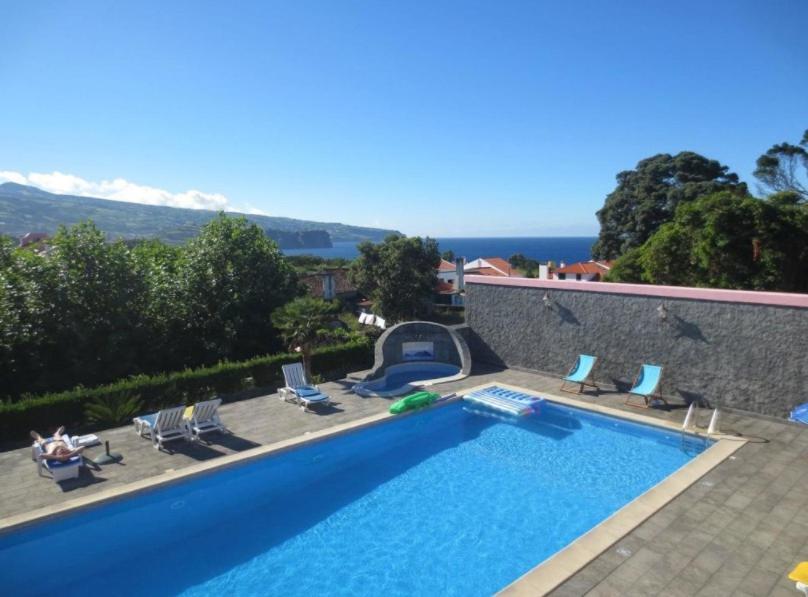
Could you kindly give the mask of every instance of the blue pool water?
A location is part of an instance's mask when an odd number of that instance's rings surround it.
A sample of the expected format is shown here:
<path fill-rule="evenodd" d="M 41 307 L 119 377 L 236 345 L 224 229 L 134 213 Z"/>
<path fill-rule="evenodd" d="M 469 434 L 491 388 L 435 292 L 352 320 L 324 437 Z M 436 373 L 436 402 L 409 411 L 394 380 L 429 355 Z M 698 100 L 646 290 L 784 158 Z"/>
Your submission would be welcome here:
<path fill-rule="evenodd" d="M 390 371 L 384 378 L 384 384 L 376 389 L 387 390 L 398 388 L 415 381 L 421 381 L 451 376 L 455 375 L 460 371 L 459 367 L 450 364 L 432 363 L 427 366 L 415 365 L 411 368 Z"/>
<path fill-rule="evenodd" d="M 545 559 L 689 461 L 709 444 L 654 428 L 546 402 L 533 415 L 512 423 L 468 413 L 460 401 L 296 449 L 0 536 L 0 594 L 130 595 L 490 595 Z M 43 564 L 43 554 L 58 554 L 58 564 Z"/>
<path fill-rule="evenodd" d="M 432 362 L 410 362 L 391 366 L 386 369 L 383 377 L 367 382 L 362 382 L 354 386 L 353 391 L 362 396 L 380 396 L 389 397 L 398 396 L 410 393 L 420 385 L 416 382 L 432 381 L 439 384 L 441 379 L 455 376 L 460 373 L 460 367 L 446 363 Z"/>

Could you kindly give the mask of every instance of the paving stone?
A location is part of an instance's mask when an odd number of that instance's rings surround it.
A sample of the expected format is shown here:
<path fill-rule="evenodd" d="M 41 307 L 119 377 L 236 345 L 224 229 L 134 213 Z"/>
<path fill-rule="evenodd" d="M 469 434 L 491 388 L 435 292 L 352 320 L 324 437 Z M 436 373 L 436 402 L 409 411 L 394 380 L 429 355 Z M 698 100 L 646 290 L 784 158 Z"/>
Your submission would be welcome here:
<path fill-rule="evenodd" d="M 710 595 L 796 595 L 794 584 L 785 577 L 797 562 L 808 557 L 808 429 L 738 412 L 726 412 L 722 428 L 733 429 L 760 441 L 749 443 L 658 512 L 579 571 L 553 592 L 556 597 L 586 594 L 594 596 L 655 595 L 677 596 Z M 222 418 L 234 434 L 213 438 L 210 444 L 158 453 L 147 440 L 137 437 L 130 426 L 104 431 L 98 434 L 126 457 L 122 466 L 107 466 L 82 476 L 79 484 L 60 486 L 49 479 L 37 477 L 29 446 L 0 453 L 0 518 L 124 484 L 204 461 L 386 411 L 390 402 L 382 399 L 362 399 L 347 391 L 348 379 L 321 385 L 334 399 L 335 407 L 316 414 L 305 414 L 293 405 L 281 402 L 274 394 L 221 406 Z M 527 371 L 481 369 L 465 380 L 436 388 L 445 393 L 497 380 L 539 391 L 557 392 L 559 380 Z M 623 405 L 624 394 L 603 392 L 599 397 L 582 397 L 586 401 L 637 412 Z M 686 410 L 647 409 L 643 414 L 680 423 Z M 631 557 L 620 555 L 617 548 L 629 549 Z M 87 450 L 90 456 L 102 453 L 100 449 Z"/>

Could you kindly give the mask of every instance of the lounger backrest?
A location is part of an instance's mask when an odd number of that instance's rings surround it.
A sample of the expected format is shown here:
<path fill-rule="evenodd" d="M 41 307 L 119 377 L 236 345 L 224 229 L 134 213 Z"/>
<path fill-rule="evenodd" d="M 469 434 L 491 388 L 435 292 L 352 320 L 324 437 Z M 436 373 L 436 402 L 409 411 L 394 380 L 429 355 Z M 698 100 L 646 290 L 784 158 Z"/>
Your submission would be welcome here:
<path fill-rule="evenodd" d="M 572 370 L 569 376 L 588 376 L 591 372 L 597 359 L 597 357 L 591 355 L 581 354 L 580 353 Z"/>
<path fill-rule="evenodd" d="M 217 413 L 217 410 L 221 403 L 221 399 L 218 398 L 197 403 L 194 407 L 193 414 L 194 420 L 198 422 L 205 422 L 209 421 L 215 417 Z"/>
<path fill-rule="evenodd" d="M 302 364 L 300 362 L 282 366 L 286 387 L 293 388 L 299 388 L 307 385 L 304 370 Z"/>
<path fill-rule="evenodd" d="M 360 314 L 359 319 L 359 323 L 365 324 L 367 320 L 368 314 L 364 312 Z"/>
<path fill-rule="evenodd" d="M 630 392 L 633 393 L 643 395 L 651 395 L 656 389 L 660 380 L 662 371 L 662 367 L 648 364 L 643 364 L 635 386 Z"/>
<path fill-rule="evenodd" d="M 368 325 L 373 325 L 376 318 L 373 314 L 367 312 L 365 322 Z"/>
<path fill-rule="evenodd" d="M 382 329 L 386 329 L 386 322 L 383 318 L 376 316 L 375 319 L 375 323 L 378 327 Z"/>
<path fill-rule="evenodd" d="M 156 420 L 156 428 L 160 430 L 169 430 L 178 428 L 183 425 L 184 406 L 179 406 L 159 411 Z"/>

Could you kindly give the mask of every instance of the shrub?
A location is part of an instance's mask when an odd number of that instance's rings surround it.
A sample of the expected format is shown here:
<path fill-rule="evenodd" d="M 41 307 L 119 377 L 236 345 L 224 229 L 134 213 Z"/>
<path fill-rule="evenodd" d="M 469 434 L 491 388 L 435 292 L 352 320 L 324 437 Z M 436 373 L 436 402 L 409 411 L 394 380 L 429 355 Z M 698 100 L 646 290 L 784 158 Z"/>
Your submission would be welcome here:
<path fill-rule="evenodd" d="M 92 388 L 78 387 L 69 391 L 32 396 L 28 395 L 16 402 L 0 404 L 0 437 L 11 440 L 24 438 L 32 428 L 47 433 L 63 424 L 72 432 L 84 430 L 90 426 L 88 415 L 100 409 L 89 405 L 123 405 L 134 396 L 138 396 L 143 413 L 166 407 L 193 403 L 218 394 L 225 400 L 237 398 L 234 394 L 253 385 L 273 392 L 283 379 L 281 365 L 299 360 L 299 354 L 278 354 L 254 358 L 247 361 L 220 363 L 214 366 L 149 376 L 145 375 L 134 376 L 103 386 Z M 346 344 L 329 346 L 318 349 L 312 355 L 313 371 L 326 378 L 341 376 L 352 370 L 367 369 L 372 363 L 372 349 L 369 342 L 358 340 Z M 110 418 L 98 416 L 95 428 L 111 425 Z"/>
<path fill-rule="evenodd" d="M 142 411 L 142 403 L 138 395 L 119 394 L 105 397 L 97 397 L 87 403 L 85 410 L 85 418 L 89 423 L 104 427 L 107 427 L 125 424 Z"/>

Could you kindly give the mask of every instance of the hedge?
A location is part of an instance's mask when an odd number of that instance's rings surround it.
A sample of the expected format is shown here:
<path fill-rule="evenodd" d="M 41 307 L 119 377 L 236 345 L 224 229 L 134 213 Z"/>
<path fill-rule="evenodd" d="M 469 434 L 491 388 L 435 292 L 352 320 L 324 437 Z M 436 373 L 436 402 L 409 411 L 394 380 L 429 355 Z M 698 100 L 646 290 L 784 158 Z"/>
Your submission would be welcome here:
<path fill-rule="evenodd" d="M 32 428 L 46 433 L 60 425 L 66 425 L 72 432 L 88 430 L 84 407 L 89 401 L 138 396 L 144 412 L 152 412 L 166 407 L 192 403 L 217 395 L 226 402 L 248 397 L 235 394 L 252 387 L 276 389 L 283 381 L 281 365 L 300 360 L 297 354 L 279 354 L 269 356 L 263 356 L 240 362 L 223 362 L 213 366 L 155 375 L 140 375 L 120 380 L 114 383 L 93 388 L 78 387 L 72 390 L 35 396 L 25 396 L 17 402 L 0 403 L 0 437 L 4 441 L 24 438 Z M 370 342 L 356 341 L 350 343 L 324 347 L 316 350 L 312 358 L 312 369 L 315 374 L 328 378 L 340 377 L 351 371 L 369 368 L 372 363 L 372 348 Z"/>

